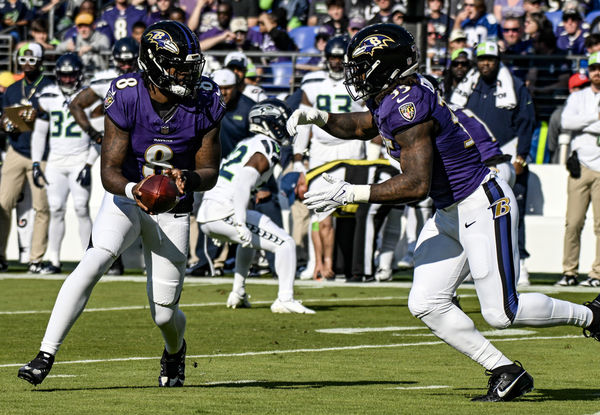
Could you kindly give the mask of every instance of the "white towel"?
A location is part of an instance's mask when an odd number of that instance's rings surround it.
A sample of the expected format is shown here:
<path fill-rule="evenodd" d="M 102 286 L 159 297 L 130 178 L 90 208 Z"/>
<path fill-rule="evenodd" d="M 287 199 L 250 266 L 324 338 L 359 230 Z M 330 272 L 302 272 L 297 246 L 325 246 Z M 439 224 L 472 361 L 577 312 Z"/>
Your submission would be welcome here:
<path fill-rule="evenodd" d="M 496 93 L 496 107 L 500 108 L 511 109 L 515 108 L 517 104 L 517 99 L 512 76 L 509 70 L 504 64 L 500 63 L 500 66 L 497 78 Z M 472 68 L 461 82 L 457 86 L 450 99 L 450 102 L 464 108 L 476 85 L 479 80 L 480 74 L 476 68 Z"/>

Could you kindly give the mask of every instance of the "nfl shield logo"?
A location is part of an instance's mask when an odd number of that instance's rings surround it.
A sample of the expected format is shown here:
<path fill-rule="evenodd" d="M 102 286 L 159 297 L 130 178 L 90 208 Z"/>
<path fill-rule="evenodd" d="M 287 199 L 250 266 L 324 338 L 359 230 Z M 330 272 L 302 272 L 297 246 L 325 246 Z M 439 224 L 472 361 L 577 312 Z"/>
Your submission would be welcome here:
<path fill-rule="evenodd" d="M 415 117 L 416 111 L 414 103 L 410 102 L 404 104 L 399 107 L 399 111 L 403 118 L 407 120 L 408 121 L 412 121 Z"/>

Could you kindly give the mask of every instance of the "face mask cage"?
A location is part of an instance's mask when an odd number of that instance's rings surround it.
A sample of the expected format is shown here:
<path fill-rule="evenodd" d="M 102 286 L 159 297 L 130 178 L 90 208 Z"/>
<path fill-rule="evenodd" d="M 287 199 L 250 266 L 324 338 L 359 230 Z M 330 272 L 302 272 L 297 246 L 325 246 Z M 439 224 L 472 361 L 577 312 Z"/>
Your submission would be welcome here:
<path fill-rule="evenodd" d="M 368 81 L 369 76 L 374 69 L 379 65 L 379 60 L 370 68 L 368 62 L 364 61 L 365 62 L 344 62 L 344 77 L 345 79 L 344 84 L 349 94 L 355 102 L 356 101 L 368 97 L 375 92 L 375 86 Z"/>
<path fill-rule="evenodd" d="M 165 57 L 158 56 L 150 60 L 157 70 L 146 73 L 150 80 L 161 89 L 181 97 L 185 97 L 194 95 L 204 66 L 205 60 L 201 54 L 192 55 L 192 60 L 181 62 L 174 62 Z M 143 70 L 148 71 L 147 66 L 140 62 Z"/>
<path fill-rule="evenodd" d="M 56 77 L 58 85 L 62 92 L 68 95 L 70 95 L 76 92 L 81 82 L 82 75 L 81 72 L 71 71 L 60 71 L 56 70 Z"/>

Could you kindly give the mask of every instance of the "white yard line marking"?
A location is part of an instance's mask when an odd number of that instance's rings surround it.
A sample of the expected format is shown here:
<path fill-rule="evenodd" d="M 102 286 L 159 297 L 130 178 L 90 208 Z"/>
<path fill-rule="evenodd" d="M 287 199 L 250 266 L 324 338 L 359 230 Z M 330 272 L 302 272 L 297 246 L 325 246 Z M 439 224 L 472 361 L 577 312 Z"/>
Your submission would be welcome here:
<path fill-rule="evenodd" d="M 533 335 L 537 332 L 532 330 L 512 329 L 506 329 L 502 330 L 494 330 L 484 331 L 480 333 L 486 337 L 508 336 L 511 335 L 511 336 L 522 335 Z M 397 333 L 392 333 L 392 336 L 415 337 L 425 337 L 434 336 L 434 334 L 430 333 L 411 334 Z"/>
<path fill-rule="evenodd" d="M 357 334 L 371 332 L 403 331 L 416 330 L 425 330 L 429 329 L 425 326 L 414 326 L 402 327 L 393 326 L 389 327 L 376 327 L 354 328 L 341 328 L 323 329 L 319 329 L 315 330 L 316 332 L 330 334 Z"/>
<path fill-rule="evenodd" d="M 310 349 L 305 348 L 299 349 L 258 351 L 254 352 L 230 353 L 215 354 L 195 355 L 188 355 L 187 358 L 199 358 L 238 357 L 280 354 L 307 353 L 334 351 L 372 349 L 391 348 L 414 347 L 429 346 L 446 344 L 441 341 L 429 341 L 426 342 L 390 344 L 368 345 L 345 346 L 324 348 Z M 103 359 L 99 359 L 55 362 L 54 364 L 80 364 L 97 363 L 118 362 L 142 360 L 157 360 L 161 358 L 157 356 L 153 357 L 136 357 Z M 564 336 L 549 336 L 514 338 L 494 339 L 495 342 L 538 340 L 578 339 L 584 339 L 583 336 L 566 335 Z M 12 364 L 1 364 L 0 368 L 19 367 L 24 363 L 14 363 Z"/>
<path fill-rule="evenodd" d="M 398 387 L 386 388 L 384 389 L 395 390 L 414 390 L 433 389 L 437 389 L 448 388 L 451 386 L 443 385 L 427 385 L 429 386 L 424 386 L 404 387 Z"/>
<path fill-rule="evenodd" d="M 348 297 L 301 299 L 305 303 L 337 303 L 349 301 L 375 301 L 398 300 L 406 300 L 407 296 L 403 296 L 366 297 Z M 83 312 L 123 311 L 132 310 L 140 310 L 149 309 L 148 305 L 143 305 L 141 306 L 105 307 L 101 308 L 85 308 Z M 0 311 L 0 315 L 38 314 L 44 314 L 51 313 L 51 310 L 22 310 L 20 311 Z M 225 301 L 220 302 L 214 302 L 198 303 L 182 304 L 179 306 L 183 308 L 190 307 L 196 307 L 225 306 Z M 271 304 L 274 300 L 263 301 L 251 301 L 252 304 Z"/>
<path fill-rule="evenodd" d="M 71 378 L 79 376 L 80 375 L 74 375 L 60 374 L 58 375 L 47 375 L 47 378 Z"/>
<path fill-rule="evenodd" d="M 207 386 L 214 385 L 218 385 L 239 384 L 246 384 L 260 382 L 269 382 L 267 381 L 247 380 L 233 380 L 229 381 L 215 381 L 202 383 L 201 385 L 205 385 Z"/>

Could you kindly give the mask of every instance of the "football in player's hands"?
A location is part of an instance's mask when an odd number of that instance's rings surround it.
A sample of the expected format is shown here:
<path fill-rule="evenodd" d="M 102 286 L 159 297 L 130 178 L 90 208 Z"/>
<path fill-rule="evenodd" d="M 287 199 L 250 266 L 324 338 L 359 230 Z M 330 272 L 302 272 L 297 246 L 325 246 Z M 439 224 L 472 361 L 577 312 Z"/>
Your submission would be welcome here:
<path fill-rule="evenodd" d="M 142 194 L 139 198 L 142 203 L 146 206 L 151 214 L 155 214 L 167 212 L 175 207 L 179 200 L 179 192 L 173 179 L 164 175 L 160 174 L 150 176 L 141 184 L 138 190 Z"/>

